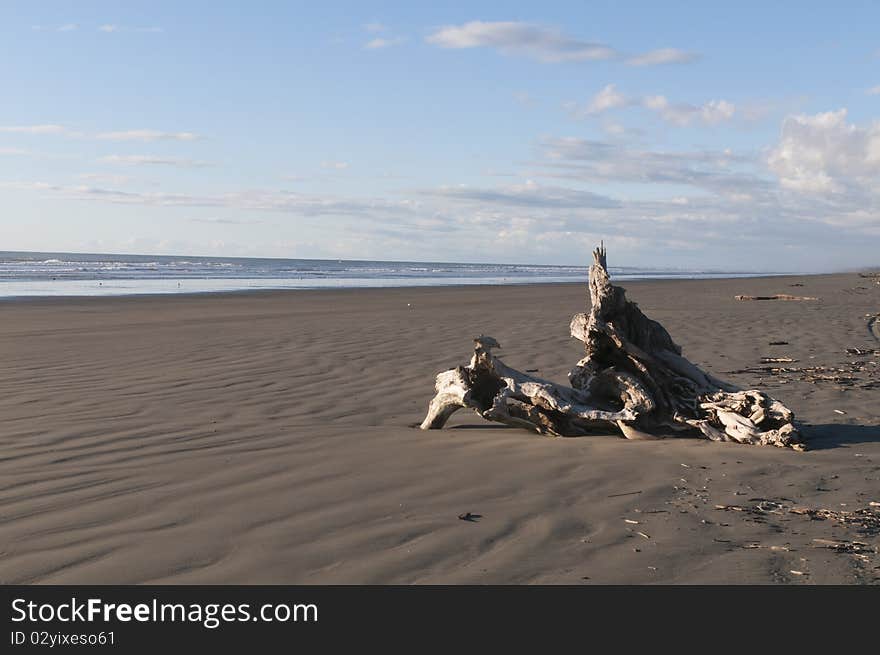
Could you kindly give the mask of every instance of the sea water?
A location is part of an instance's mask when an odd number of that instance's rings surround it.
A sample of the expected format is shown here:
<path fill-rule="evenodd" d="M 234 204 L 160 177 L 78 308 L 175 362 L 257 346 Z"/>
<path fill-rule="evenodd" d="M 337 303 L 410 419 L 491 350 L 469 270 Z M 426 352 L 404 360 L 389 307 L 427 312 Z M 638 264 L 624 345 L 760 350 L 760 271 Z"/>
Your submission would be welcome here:
<path fill-rule="evenodd" d="M 587 266 L 566 266 L 462 263 L 250 258 L 18 252 L 0 252 L 0 297 L 118 295 L 192 293 L 253 290 L 433 286 L 488 284 L 519 284 L 561 282 L 587 282 Z M 744 277 L 756 274 L 733 271 L 708 271 L 611 267 L 610 272 L 615 280 L 643 279 Z"/>

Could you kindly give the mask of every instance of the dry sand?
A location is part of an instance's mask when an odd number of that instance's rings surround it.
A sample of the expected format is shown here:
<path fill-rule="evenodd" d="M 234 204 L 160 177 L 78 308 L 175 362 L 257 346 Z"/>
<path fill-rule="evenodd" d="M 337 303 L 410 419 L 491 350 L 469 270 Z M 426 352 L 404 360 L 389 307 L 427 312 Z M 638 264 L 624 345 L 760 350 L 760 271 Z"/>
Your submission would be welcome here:
<path fill-rule="evenodd" d="M 472 413 L 456 413 L 448 430 L 422 432 L 409 427 L 422 418 L 437 371 L 467 361 L 472 337 L 484 331 L 505 345 L 500 355 L 513 366 L 563 381 L 581 346 L 566 334 L 570 315 L 584 309 L 584 285 L 283 292 L 142 298 L 29 300 L 0 302 L 0 583 L 875 583 L 880 576 L 880 555 L 860 556 L 818 547 L 812 539 L 858 540 L 877 547 L 879 537 L 804 515 L 718 511 L 716 504 L 751 506 L 766 498 L 794 506 L 850 511 L 880 500 L 880 355 L 847 355 L 846 348 L 876 349 L 865 315 L 880 312 L 880 287 L 854 274 L 793 278 L 627 283 L 628 292 L 652 318 L 662 321 L 693 362 L 742 385 L 761 385 L 792 408 L 805 423 L 811 449 L 806 453 L 684 439 L 632 443 L 611 435 L 558 440 L 484 423 Z M 730 371 L 759 365 L 761 356 L 797 358 L 788 365 L 854 369 L 852 383 Z M 778 294 L 817 296 L 817 301 L 736 301 L 733 296 Z M 482 515 L 474 523 L 457 519 L 464 511 Z"/>

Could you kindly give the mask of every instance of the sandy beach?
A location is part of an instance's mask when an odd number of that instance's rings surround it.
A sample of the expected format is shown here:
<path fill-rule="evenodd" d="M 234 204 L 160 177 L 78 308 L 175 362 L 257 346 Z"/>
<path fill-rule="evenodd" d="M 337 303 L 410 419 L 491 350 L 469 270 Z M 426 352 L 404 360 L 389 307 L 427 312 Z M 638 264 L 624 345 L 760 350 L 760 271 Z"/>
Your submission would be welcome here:
<path fill-rule="evenodd" d="M 849 513 L 880 501 L 880 345 L 868 330 L 868 316 L 880 313 L 880 286 L 853 273 L 821 276 L 626 282 L 627 295 L 666 327 L 690 360 L 725 380 L 766 390 L 795 410 L 808 442 L 808 452 L 681 439 L 634 443 L 613 435 L 552 439 L 484 422 L 471 412 L 459 411 L 442 432 L 413 429 L 423 417 L 437 372 L 467 361 L 475 334 L 492 334 L 504 347 L 498 354 L 509 364 L 561 382 L 583 348 L 568 335 L 569 318 L 587 302 L 584 284 L 239 293 L 165 297 L 21 300 L 0 302 L 0 583 L 734 583 L 876 583 L 880 578 L 877 534 L 833 519 L 790 512 L 793 507 Z M 814 301 L 737 301 L 737 295 L 810 295 Z M 761 372 L 761 357 L 792 358 L 789 373 Z M 867 543 L 861 552 L 840 552 L 826 543 Z M 481 516 L 473 522 L 458 519 L 465 511 Z"/>

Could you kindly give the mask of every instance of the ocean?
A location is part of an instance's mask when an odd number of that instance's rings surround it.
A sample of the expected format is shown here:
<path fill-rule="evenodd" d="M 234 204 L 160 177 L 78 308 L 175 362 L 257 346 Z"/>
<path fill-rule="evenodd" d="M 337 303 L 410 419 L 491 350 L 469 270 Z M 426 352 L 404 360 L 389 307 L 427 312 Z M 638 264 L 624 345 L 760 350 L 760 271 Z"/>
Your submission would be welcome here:
<path fill-rule="evenodd" d="M 191 293 L 253 290 L 433 286 L 487 284 L 512 284 L 566 282 L 587 282 L 587 266 L 565 266 L 424 262 L 251 258 L 60 253 L 44 252 L 0 252 L 0 297 L 63 296 L 90 296 Z M 746 272 L 609 267 L 615 280 L 641 279 L 744 277 L 758 275 Z"/>

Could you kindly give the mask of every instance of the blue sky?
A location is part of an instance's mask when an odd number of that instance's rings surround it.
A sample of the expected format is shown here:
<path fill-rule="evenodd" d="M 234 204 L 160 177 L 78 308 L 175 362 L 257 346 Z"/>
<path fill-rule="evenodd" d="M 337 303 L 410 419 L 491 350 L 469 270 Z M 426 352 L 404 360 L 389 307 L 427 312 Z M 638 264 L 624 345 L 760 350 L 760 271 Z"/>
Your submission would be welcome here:
<path fill-rule="evenodd" d="M 0 4 L 0 250 L 23 250 L 576 264 L 585 261 L 594 242 L 605 239 L 615 264 L 809 271 L 880 264 L 880 6 L 875 2 L 684 3 L 668 2 L 323 3 L 267 2 L 46 2 Z"/>

